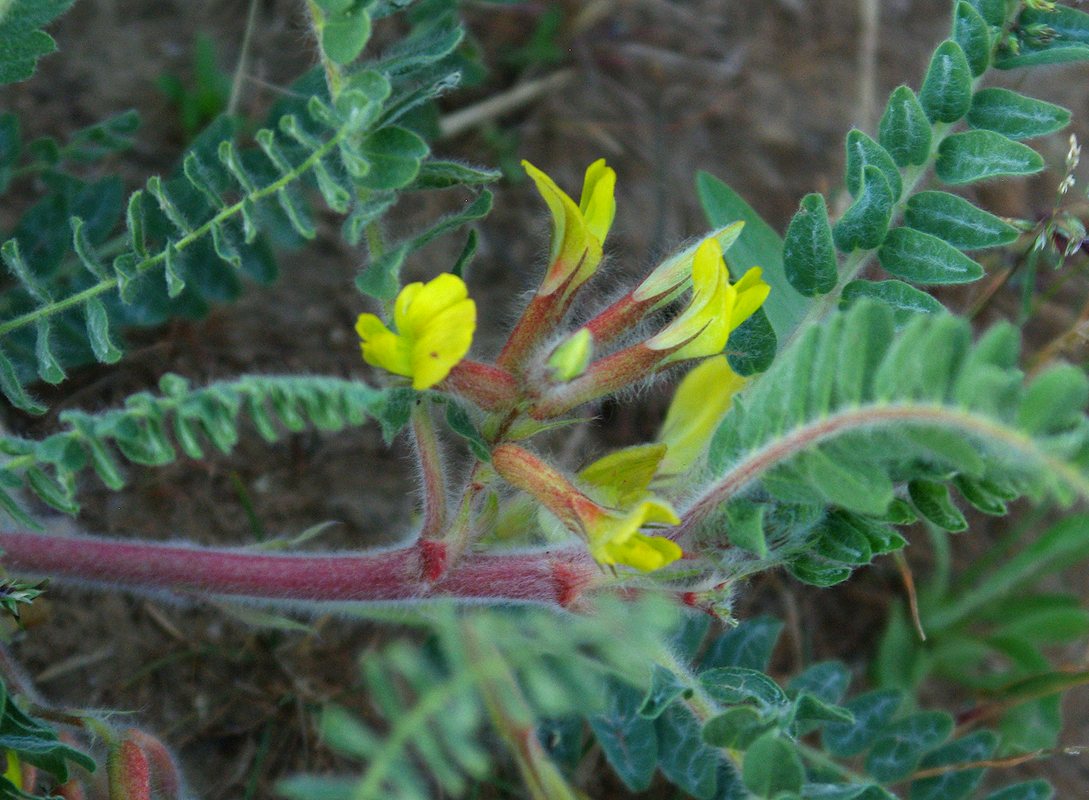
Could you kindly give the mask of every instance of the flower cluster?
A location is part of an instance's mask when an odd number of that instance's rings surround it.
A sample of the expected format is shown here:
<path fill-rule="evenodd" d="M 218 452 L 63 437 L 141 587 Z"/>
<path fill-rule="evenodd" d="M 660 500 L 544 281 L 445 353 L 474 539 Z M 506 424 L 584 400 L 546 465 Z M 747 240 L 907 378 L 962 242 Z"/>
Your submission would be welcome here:
<path fill-rule="evenodd" d="M 699 468 L 706 446 L 745 380 L 734 373 L 723 353 L 731 333 L 763 304 L 771 290 L 755 265 L 733 282 L 724 255 L 741 233 L 743 222 L 726 226 L 665 261 L 628 293 L 573 332 L 557 336 L 580 288 L 593 277 L 603 259 L 604 244 L 616 214 L 615 173 L 601 158 L 587 168 L 578 204 L 544 173 L 528 162 L 522 164 L 551 214 L 552 226 L 548 269 L 493 365 L 467 359 L 476 325 L 476 307 L 462 278 L 448 273 L 404 288 L 393 303 L 391 325 L 370 312 L 360 315 L 356 325 L 365 362 L 410 381 L 414 390 L 440 390 L 469 400 L 484 413 L 480 426 L 490 465 L 474 472 L 473 491 L 485 491 L 498 503 L 502 497 L 497 479 L 523 491 L 522 500 L 507 498 L 508 506 L 532 502 L 549 513 L 543 530 L 581 537 L 596 562 L 611 567 L 622 565 L 644 572 L 659 570 L 684 556 L 672 538 L 652 531 L 679 525 L 678 511 L 663 497 L 680 496 L 684 476 Z M 677 390 L 657 442 L 618 450 L 596 461 L 571 478 L 515 442 L 561 423 L 569 412 L 682 362 L 695 363 Z M 472 502 L 455 516 L 462 527 L 450 552 L 463 551 L 474 530 L 501 529 L 503 519 L 516 519 L 519 530 L 531 527 L 534 515 L 493 512 L 472 524 Z M 687 295 L 682 309 L 639 340 L 631 341 L 646 320 L 657 319 Z M 434 462 L 424 469 L 425 480 L 442 480 L 436 456 L 420 445 L 421 456 Z M 414 422 L 414 432 L 429 439 L 427 414 Z M 428 488 L 429 502 L 444 502 L 442 486 Z"/>

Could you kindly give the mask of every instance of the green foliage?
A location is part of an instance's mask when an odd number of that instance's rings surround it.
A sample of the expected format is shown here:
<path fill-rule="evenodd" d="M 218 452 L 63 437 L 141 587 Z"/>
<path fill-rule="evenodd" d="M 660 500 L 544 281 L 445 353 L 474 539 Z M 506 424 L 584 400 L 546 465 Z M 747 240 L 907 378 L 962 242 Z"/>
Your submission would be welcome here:
<path fill-rule="evenodd" d="M 914 710 L 900 689 L 876 689 L 845 699 L 852 675 L 842 663 L 831 661 L 812 664 L 782 687 L 763 671 L 782 624 L 768 618 L 759 618 L 712 636 L 701 657 L 671 664 L 672 678 L 664 677 L 661 665 L 643 700 L 631 687 L 612 681 L 608 686 L 605 713 L 590 717 L 590 726 L 610 765 L 632 791 L 643 791 L 650 785 L 655 757 L 664 777 L 691 797 L 819 798 L 898 797 L 888 787 L 910 780 L 910 798 L 965 798 L 973 796 L 985 770 L 972 766 L 994 754 L 998 739 L 985 729 L 952 739 L 953 718 L 944 712 Z M 1012 798 L 1047 790 L 1046 784 L 1039 782 L 1006 788 Z M 639 713 L 653 703 L 655 724 Z M 819 730 L 819 746 L 805 736 Z M 661 708 L 663 696 L 673 696 L 672 704 Z"/>
<path fill-rule="evenodd" d="M 159 88 L 177 109 L 182 127 L 188 138 L 193 138 L 204 127 L 224 112 L 229 102 L 231 87 L 231 76 L 218 66 L 214 39 L 206 33 L 198 34 L 193 46 L 191 85 L 177 75 L 168 73 L 159 76 L 157 83 Z"/>
<path fill-rule="evenodd" d="M 731 516 L 745 513 L 736 506 L 753 500 L 764 504 L 765 540 L 773 557 L 788 562 L 796 577 L 823 586 L 845 579 L 853 567 L 902 544 L 882 522 L 901 485 L 918 514 L 949 530 L 962 530 L 967 523 L 948 493 L 947 482 L 957 474 L 973 482 L 972 487 L 994 486 L 1039 498 L 1051 494 L 1066 502 L 1089 491 L 1089 423 L 1084 416 L 1087 381 L 1077 370 L 1060 368 L 1044 373 L 1024 389 L 1016 366 L 1017 336 L 1001 325 L 972 346 L 967 322 L 944 314 L 917 316 L 896 334 L 893 315 L 885 306 L 859 301 L 848 310 L 803 333 L 752 388 L 737 400 L 712 441 L 710 465 L 730 494 L 709 494 L 732 503 L 725 510 Z M 779 502 L 786 508 L 809 507 L 820 523 L 779 531 L 767 504 Z M 844 510 L 830 515 L 821 510 L 830 506 Z"/>
<path fill-rule="evenodd" d="M 1018 235 L 1018 230 L 995 216 L 976 207 L 963 198 L 944 192 L 928 191 L 918 193 L 909 199 L 905 207 L 904 222 L 908 227 L 934 237 L 955 248 L 962 250 L 972 250 L 1007 245 L 1015 241 Z"/>
<path fill-rule="evenodd" d="M 977 130 L 952 135 L 943 141 L 939 148 L 935 169 L 937 176 L 947 184 L 958 185 L 998 177 L 1030 175 L 1040 171 L 1044 165 L 1042 157 L 1030 148 L 993 131 Z"/>
<path fill-rule="evenodd" d="M 870 250 L 876 248 L 884 240 L 890 221 L 894 199 L 891 187 L 879 168 L 867 165 L 863 168 L 860 191 L 854 202 L 846 211 L 833 228 L 833 237 L 836 248 L 845 253 L 857 250 Z"/>
<path fill-rule="evenodd" d="M 975 281 L 983 275 L 982 267 L 942 239 L 911 228 L 901 227 L 890 231 L 878 251 L 878 259 L 884 269 L 892 275 L 909 280 L 917 284 L 955 284 Z"/>
<path fill-rule="evenodd" d="M 4 682 L 0 680 L 0 746 L 6 755 L 12 752 L 19 761 L 32 765 L 46 772 L 58 784 L 66 783 L 71 773 L 71 764 L 93 773 L 96 768 L 95 762 L 85 753 L 61 742 L 55 730 L 45 722 L 26 712 L 9 693 Z M 0 775 L 0 800 L 32 800 L 43 795 L 27 793 L 12 783 L 7 777 Z"/>
<path fill-rule="evenodd" d="M 957 582 L 948 581 L 948 569 L 942 568 L 920 588 L 920 613 L 927 630 L 927 642 L 903 634 L 908 624 L 901 610 L 897 612 L 884 635 L 874 673 L 884 685 L 910 691 L 931 674 L 981 693 L 978 710 L 997 720 L 1004 753 L 1054 747 L 1061 727 L 1059 693 L 1068 687 L 1087 683 L 1089 675 L 1054 667 L 1044 653 L 1049 645 L 1079 641 L 1089 634 L 1089 616 L 1077 595 L 1054 591 L 1041 585 L 1045 579 L 1089 558 L 1089 518 L 1081 514 L 1069 517 L 1032 538 L 1022 540 L 1023 532 L 1015 529 Z M 945 546 L 938 549 L 939 559 L 949 558 Z"/>
<path fill-rule="evenodd" d="M 56 45 L 55 40 L 40 28 L 57 18 L 71 7 L 73 0 L 6 0 L 0 7 L 0 85 L 26 80 L 34 74 L 38 59 L 55 51 Z"/>
<path fill-rule="evenodd" d="M 532 727 L 538 720 L 572 714 L 591 714 L 592 729 L 603 732 L 603 745 L 621 759 L 624 779 L 634 787 L 645 785 L 647 763 L 654 769 L 655 727 L 634 710 L 641 694 L 628 687 L 646 688 L 650 677 L 645 667 L 676 617 L 669 605 L 652 597 L 633 606 L 616 601 L 602 603 L 593 618 L 528 608 L 466 612 L 439 606 L 429 615 L 434 633 L 426 658 L 413 646 L 403 641 L 362 660 L 363 677 L 378 715 L 390 725 L 384 734 L 341 709 L 326 711 L 322 726 L 324 739 L 336 750 L 365 764 L 359 779 L 305 777 L 290 779 L 279 786 L 285 797 L 369 798 L 432 798 L 434 780 L 450 795 L 462 795 L 470 779 L 485 776 L 493 759 L 481 740 L 482 708 L 499 696 L 520 730 Z M 617 697 L 605 689 L 614 686 Z"/>
<path fill-rule="evenodd" d="M 458 83 L 449 58 L 464 36 L 451 9 L 424 17 L 401 42 L 382 55 L 343 74 L 334 66 L 328 88 L 316 70 L 299 80 L 294 95 L 274 108 L 251 148 L 235 145 L 232 123 L 221 118 L 206 128 L 183 156 L 175 173 L 166 179 L 155 176 L 125 201 L 115 180 L 89 184 L 62 171 L 63 162 L 101 156 L 126 144 L 132 115 L 81 132 L 69 146 L 31 145 L 34 161 L 21 167 L 18 125 L 5 116 L 0 154 L 0 178 L 47 169 L 55 175 L 52 193 L 26 212 L 3 246 L 4 261 L 17 284 L 0 297 L 0 388 L 15 406 L 35 414 L 45 410 L 24 388 L 35 377 L 53 384 L 63 381 L 68 368 L 95 360 L 111 364 L 123 355 L 117 328 L 132 325 L 154 325 L 176 315 L 195 317 L 205 313 L 211 303 L 234 299 L 240 291 L 239 274 L 266 283 L 276 275 L 272 246 L 298 246 L 316 235 L 308 195 L 319 194 L 331 210 L 347 216 L 342 234 L 355 245 L 406 190 L 480 184 L 497 174 L 447 162 L 430 162 L 428 143 L 398 121 Z M 483 216 L 491 206 L 487 193 L 464 211 L 374 257 L 361 279 L 362 288 L 384 297 L 406 256 L 435 237 Z M 336 43 L 335 64 L 347 60 L 368 17 L 367 2 L 330 5 L 319 22 Z M 198 44 L 198 60 L 206 73 L 213 54 Z"/>
<path fill-rule="evenodd" d="M 19 521 L 34 525 L 10 492 L 25 486 L 55 509 L 74 515 L 80 509 L 75 496 L 77 474 L 91 468 L 106 486 L 116 491 L 126 484 L 119 457 L 139 465 L 162 466 L 178 459 L 178 450 L 193 460 L 204 458 L 207 442 L 223 453 L 231 452 L 239 440 L 242 421 L 247 420 L 267 442 L 277 441 L 286 432 L 296 432 L 312 427 L 330 432 L 376 419 L 391 433 L 405 423 L 392 392 L 377 390 L 360 383 L 341 379 L 298 376 L 276 377 L 244 377 L 195 389 L 178 376 L 168 374 L 160 380 L 161 396 L 143 392 L 129 396 L 123 408 L 93 414 L 69 409 L 60 414 L 62 430 L 39 442 L 10 436 L 0 441 L 0 448 L 9 457 L 0 470 L 0 505 Z"/>
<path fill-rule="evenodd" d="M 799 211 L 794 216 L 787 230 L 783 246 L 783 262 L 787 277 L 793 287 L 801 294 L 809 297 L 830 292 L 835 287 L 837 280 L 837 263 L 831 227 L 828 221 L 827 208 L 822 195 L 815 193 L 806 196 L 801 202 Z M 861 174 L 856 180 L 861 184 Z"/>
<path fill-rule="evenodd" d="M 908 86 L 900 86 L 891 95 L 879 125 L 879 142 L 889 153 L 899 167 L 920 166 L 926 163 L 929 156 L 932 137 L 931 127 L 924 110 L 913 91 Z"/>

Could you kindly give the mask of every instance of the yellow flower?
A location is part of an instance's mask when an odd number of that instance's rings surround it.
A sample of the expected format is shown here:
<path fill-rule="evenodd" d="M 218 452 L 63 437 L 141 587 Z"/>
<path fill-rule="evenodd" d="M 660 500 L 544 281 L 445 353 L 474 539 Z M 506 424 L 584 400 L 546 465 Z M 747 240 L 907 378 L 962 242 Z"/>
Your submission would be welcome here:
<path fill-rule="evenodd" d="M 367 313 L 359 315 L 356 330 L 361 339 L 362 356 L 366 362 L 395 374 L 412 378 L 413 389 L 424 390 L 442 381 L 469 350 L 476 322 L 476 308 L 462 279 L 452 274 L 444 273 L 425 284 L 418 282 L 409 284 L 402 289 L 394 304 L 393 322 L 396 332 L 392 331 L 375 315 Z"/>
<path fill-rule="evenodd" d="M 762 272 L 759 267 L 753 267 L 734 285 L 730 284 L 728 270 L 724 261 L 721 247 L 715 238 L 708 238 L 697 248 L 692 265 L 692 298 L 684 312 L 664 329 L 645 343 L 652 350 L 678 349 L 667 357 L 667 362 L 704 357 L 719 354 L 724 349 L 730 333 L 761 306 L 770 291 L 770 286 L 761 279 Z"/>
<path fill-rule="evenodd" d="M 667 446 L 663 444 L 645 444 L 623 448 L 608 454 L 581 470 L 578 475 L 581 482 L 589 487 L 589 494 L 597 501 L 608 506 L 622 508 L 632 507 L 647 496 L 649 486 L 666 454 Z"/>
<path fill-rule="evenodd" d="M 639 532 L 644 525 L 658 523 L 673 525 L 679 524 L 680 520 L 670 505 L 655 499 L 646 499 L 622 515 L 606 512 L 598 515 L 586 524 L 586 532 L 591 553 L 599 563 L 607 565 L 625 564 L 645 572 L 657 570 L 681 558 L 683 552 L 676 543 L 664 537 L 648 536 Z"/>
<path fill-rule="evenodd" d="M 547 296 L 568 283 L 566 292 L 571 292 L 591 276 L 601 261 L 603 244 L 615 217 L 616 206 L 614 194 L 616 179 L 616 171 L 606 166 L 605 159 L 599 159 L 587 168 L 581 197 L 578 206 L 550 177 L 527 161 L 521 162 L 549 208 L 553 221 L 549 271 L 537 293 Z"/>
<path fill-rule="evenodd" d="M 732 403 L 733 395 L 745 385 L 745 379 L 735 373 L 724 355 L 706 359 L 690 371 L 680 383 L 674 395 L 658 439 L 667 448 L 657 472 L 660 477 L 677 476 L 689 471 L 705 453 L 712 437 Z"/>
<path fill-rule="evenodd" d="M 736 221 L 709 234 L 699 243 L 674 254 L 664 261 L 647 276 L 631 294 L 637 301 L 660 300 L 665 303 L 676 297 L 678 293 L 691 286 L 694 257 L 699 248 L 711 239 L 716 240 L 724 253 L 739 239 L 745 225 L 745 221 Z"/>

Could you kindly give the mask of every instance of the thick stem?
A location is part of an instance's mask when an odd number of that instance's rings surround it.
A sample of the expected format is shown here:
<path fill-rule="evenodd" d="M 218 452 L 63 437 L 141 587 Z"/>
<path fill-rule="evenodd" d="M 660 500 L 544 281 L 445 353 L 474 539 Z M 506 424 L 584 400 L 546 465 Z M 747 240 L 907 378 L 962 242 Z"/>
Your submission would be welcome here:
<path fill-rule="evenodd" d="M 601 578 L 601 573 L 583 548 L 566 548 L 505 554 L 480 554 L 449 571 L 434 583 L 422 579 L 421 550 L 415 545 L 371 553 L 285 554 L 86 537 L 58 536 L 9 531 L 0 533 L 3 565 L 14 573 L 28 573 L 137 590 L 243 597 L 292 603 L 349 601 L 381 602 L 444 598 L 503 602 L 522 601 L 567 607 Z"/>

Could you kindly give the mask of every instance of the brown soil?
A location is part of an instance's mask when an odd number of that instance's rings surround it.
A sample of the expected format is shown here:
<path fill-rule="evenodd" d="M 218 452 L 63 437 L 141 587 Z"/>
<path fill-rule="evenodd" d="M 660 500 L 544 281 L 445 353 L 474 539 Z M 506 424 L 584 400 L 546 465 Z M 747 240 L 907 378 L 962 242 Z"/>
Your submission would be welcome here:
<path fill-rule="evenodd" d="M 886 94 L 900 82 L 918 84 L 931 49 L 946 32 L 948 0 L 882 2 L 876 69 L 858 74 L 861 1 L 829 0 L 763 2 L 611 0 L 585 4 L 567 1 L 560 65 L 574 69 L 574 79 L 549 96 L 436 147 L 442 153 L 484 164 L 496 163 L 495 131 L 517 139 L 517 150 L 570 188 L 578 187 L 585 164 L 604 154 L 619 172 L 618 217 L 611 241 L 611 281 L 616 285 L 645 270 L 679 242 L 706 229 L 692 184 L 696 170 L 707 170 L 727 181 L 782 230 L 803 193 L 839 186 L 843 137 L 852 124 L 872 129 Z M 318 618 L 313 635 L 255 630 L 221 609 L 58 585 L 37 606 L 13 650 L 48 697 L 59 705 L 121 709 L 164 738 L 180 755 L 195 794 L 202 797 L 272 797 L 274 781 L 290 773 L 330 769 L 336 762 L 315 740 L 314 713 L 352 687 L 357 656 L 388 633 L 338 619 Z M 249 435 L 233 454 L 156 470 L 131 469 L 129 488 L 115 494 L 88 480 L 78 526 L 94 533 L 229 544 L 249 543 L 257 535 L 290 535 L 327 520 L 338 523 L 320 545 L 357 547 L 387 542 L 412 529 L 414 470 L 400 445 L 385 449 L 374 429 L 359 429 L 332 436 L 301 434 L 270 447 Z M 249 287 L 240 302 L 215 309 L 206 319 L 131 333 L 129 353 L 118 366 L 80 370 L 53 399 L 54 408 L 106 408 L 170 370 L 201 383 L 245 373 L 366 374 L 350 325 L 365 304 L 350 287 L 363 256 L 338 241 L 336 219 L 326 216 L 317 241 L 302 251 L 281 255 L 281 279 L 273 288 Z M 35 80 L 4 90 L 0 104 L 19 113 L 27 135 L 62 135 L 111 113 L 135 106 L 145 119 L 136 150 L 102 168 L 122 173 L 130 189 L 171 166 L 185 144 L 177 116 L 153 83 L 162 72 L 186 74 L 196 33 L 212 33 L 225 70 L 238 63 L 248 3 L 114 1 L 79 4 L 52 29 L 61 52 L 44 60 Z M 769 611 L 805 621 L 805 638 L 786 643 L 779 658 L 789 668 L 795 654 L 863 663 L 900 586 L 891 565 L 881 564 L 837 591 L 811 592 L 777 576 L 756 585 L 741 611 Z M 498 185 L 495 211 L 480 228 L 481 246 L 469 283 L 485 310 L 478 350 L 488 356 L 538 273 L 545 245 L 543 207 L 526 183 Z M 239 109 L 256 119 L 312 57 L 297 2 L 261 1 Z M 497 69 L 486 85 L 447 98 L 447 112 L 554 68 L 539 64 L 517 69 L 508 60 L 546 10 L 546 2 L 509 6 L 469 3 L 469 26 Z M 587 446 L 610 446 L 652 436 L 665 402 L 653 392 L 642 407 L 611 405 Z M 983 204 L 1002 213 L 1032 218 L 1048 210 L 1058 177 L 1053 170 L 1039 178 L 980 191 Z M 1072 107 L 1083 142 L 1089 121 L 1084 67 L 1031 74 L 1029 90 Z M 1087 283 L 1078 275 L 1029 330 L 1029 341 L 1046 342 L 1077 314 Z M 1080 797 L 1089 781 L 1085 759 L 1063 759 L 1038 766 L 1059 785 L 1059 797 Z M 440 197 L 406 204 L 391 223 L 394 234 L 456 206 L 461 198 Z M 409 275 L 428 275 L 453 261 L 458 243 L 441 241 L 412 260 Z M 1072 697 L 1068 743 L 1089 743 L 1084 692 Z M 986 545 L 991 527 L 957 541 L 958 557 L 968 561 Z M 1039 143 L 1050 165 L 1060 169 L 1067 140 L 1058 136 Z M 592 796 L 619 796 L 615 783 L 591 785 Z M 1015 307 L 1015 292 L 1005 291 L 995 304 L 1002 312 Z M 915 568 L 925 575 L 926 551 L 920 546 Z M 859 105 L 869 91 L 877 107 Z M 1087 586 L 1084 570 L 1070 586 Z M 952 302 L 967 308 L 968 294 Z"/>

